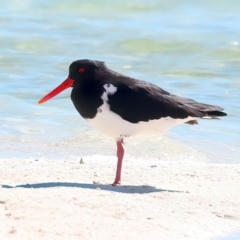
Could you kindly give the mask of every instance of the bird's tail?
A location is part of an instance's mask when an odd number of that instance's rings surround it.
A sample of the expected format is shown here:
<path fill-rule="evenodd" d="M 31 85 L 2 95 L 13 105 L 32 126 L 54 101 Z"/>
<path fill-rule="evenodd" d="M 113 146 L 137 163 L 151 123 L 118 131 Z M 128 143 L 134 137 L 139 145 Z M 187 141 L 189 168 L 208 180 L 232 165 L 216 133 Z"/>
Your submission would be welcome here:
<path fill-rule="evenodd" d="M 209 118 L 215 119 L 220 117 L 227 116 L 227 113 L 224 112 L 222 108 L 217 106 L 211 105 L 195 102 L 196 103 L 192 103 L 191 106 L 189 106 L 191 110 L 190 111 L 197 117 L 204 118 L 208 119 Z"/>
<path fill-rule="evenodd" d="M 215 118 L 213 119 L 220 117 L 227 116 L 227 113 L 223 112 L 223 108 L 219 107 L 220 106 L 211 105 L 203 103 L 200 103 L 194 100 L 185 98 L 178 97 L 178 102 L 185 107 L 185 108 L 190 116 L 200 118 Z"/>
<path fill-rule="evenodd" d="M 221 110 L 222 111 L 216 110 L 209 110 L 211 111 L 206 111 L 206 115 L 207 114 L 206 116 L 212 117 L 210 118 L 216 118 L 220 117 L 227 116 L 227 114 Z"/>
<path fill-rule="evenodd" d="M 198 105 L 197 109 L 195 105 L 194 110 L 192 108 L 191 111 L 193 113 L 191 116 L 200 118 L 205 119 L 219 119 L 219 117 L 222 117 L 227 115 L 226 113 L 222 111 L 223 109 L 217 106 L 215 106 L 204 104 L 198 103 Z M 196 120 L 192 120 L 185 122 L 186 124 L 195 125 L 193 124 L 198 124 L 197 120 L 195 119 Z"/>

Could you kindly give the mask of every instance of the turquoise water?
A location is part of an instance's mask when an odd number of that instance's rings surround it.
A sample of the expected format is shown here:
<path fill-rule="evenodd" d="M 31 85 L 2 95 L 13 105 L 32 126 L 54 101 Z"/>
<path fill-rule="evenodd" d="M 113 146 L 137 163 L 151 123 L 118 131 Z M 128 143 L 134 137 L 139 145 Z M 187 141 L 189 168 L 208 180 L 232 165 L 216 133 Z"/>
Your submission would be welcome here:
<path fill-rule="evenodd" d="M 0 0 L 0 111 L 0 156 L 5 157 L 62 158 L 98 154 L 113 154 L 116 146 L 112 140 L 96 132 L 78 115 L 69 98 L 70 90 L 66 91 L 52 100 L 42 105 L 38 105 L 37 101 L 67 77 L 69 64 L 75 60 L 84 58 L 102 60 L 111 68 L 127 75 L 149 81 L 172 93 L 223 107 L 229 116 L 216 121 L 200 120 L 197 126 L 181 126 L 173 129 L 161 139 L 141 138 L 131 141 L 127 144 L 129 155 L 135 157 L 148 157 L 162 160 L 187 161 L 203 161 L 213 163 L 240 163 L 240 126 L 239 122 L 240 90 L 240 1 L 202 1 L 198 3 L 190 1 L 125 0 L 121 1 L 81 1 L 77 0 L 67 1 L 54 0 L 50 1 L 13 0 L 7 1 Z"/>

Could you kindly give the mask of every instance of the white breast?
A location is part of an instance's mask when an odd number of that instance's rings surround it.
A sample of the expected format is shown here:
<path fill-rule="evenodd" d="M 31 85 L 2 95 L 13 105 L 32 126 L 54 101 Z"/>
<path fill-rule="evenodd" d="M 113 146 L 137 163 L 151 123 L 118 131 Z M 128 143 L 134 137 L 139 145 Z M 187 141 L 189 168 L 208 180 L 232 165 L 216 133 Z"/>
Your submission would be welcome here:
<path fill-rule="evenodd" d="M 96 116 L 92 119 L 88 119 L 88 122 L 95 128 L 105 134 L 118 139 L 127 136 L 142 135 L 142 134 L 146 135 L 153 134 L 161 134 L 163 133 L 172 127 L 183 123 L 190 120 L 194 120 L 196 118 L 190 117 L 183 119 L 174 119 L 170 117 L 162 118 L 155 120 L 149 120 L 148 122 L 144 122 L 132 123 L 125 120 L 115 113 L 110 111 L 110 107 L 108 103 L 107 104 L 108 99 L 108 95 L 112 95 L 117 91 L 116 87 L 110 84 L 104 85 L 105 91 L 101 97 L 104 103 L 98 108 L 98 112 Z"/>

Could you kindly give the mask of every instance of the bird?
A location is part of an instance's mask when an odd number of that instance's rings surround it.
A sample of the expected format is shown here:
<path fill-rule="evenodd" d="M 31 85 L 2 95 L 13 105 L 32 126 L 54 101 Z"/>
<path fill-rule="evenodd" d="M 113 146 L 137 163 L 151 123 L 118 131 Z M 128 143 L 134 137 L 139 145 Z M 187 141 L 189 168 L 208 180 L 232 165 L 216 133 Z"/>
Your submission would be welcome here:
<path fill-rule="evenodd" d="M 45 96 L 39 100 L 39 104 L 43 103 L 70 87 L 72 88 L 71 95 L 71 99 L 76 109 L 82 117 L 86 120 L 97 130 L 115 139 L 117 147 L 117 163 L 115 179 L 112 185 L 121 185 L 121 176 L 124 151 L 123 143 L 126 138 L 138 135 L 151 135 L 162 134 L 173 127 L 184 123 L 189 124 L 198 124 L 197 119 L 204 118 L 216 119 L 227 115 L 221 107 L 198 102 L 194 100 L 174 95 L 151 83 L 126 76 L 110 69 L 106 66 L 105 62 L 101 61 L 84 59 L 74 61 L 70 64 L 68 78 L 57 87 Z"/>

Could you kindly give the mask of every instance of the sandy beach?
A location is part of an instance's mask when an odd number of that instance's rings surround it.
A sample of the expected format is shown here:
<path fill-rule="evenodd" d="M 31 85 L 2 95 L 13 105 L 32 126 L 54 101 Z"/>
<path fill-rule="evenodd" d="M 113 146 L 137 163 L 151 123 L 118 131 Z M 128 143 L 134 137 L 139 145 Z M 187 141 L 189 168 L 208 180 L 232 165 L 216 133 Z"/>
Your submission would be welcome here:
<path fill-rule="evenodd" d="M 124 161 L 122 186 L 114 187 L 108 184 L 114 179 L 116 159 L 112 157 L 93 156 L 83 158 L 83 165 L 77 160 L 25 159 L 1 159 L 0 177 L 0 239 L 149 239 L 212 239 L 240 230 L 240 165 L 211 165 L 203 163 L 195 164 L 173 163 L 150 161 L 145 162 L 139 159 L 128 159 Z M 93 184 L 94 180 L 102 184 Z"/>

